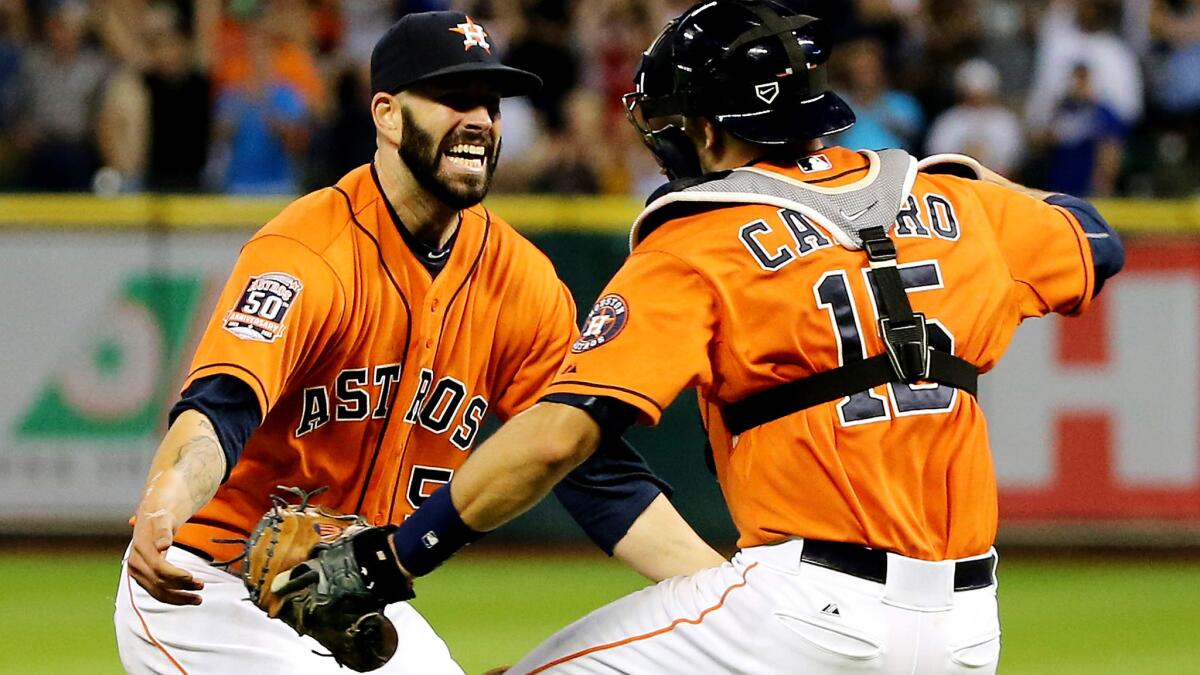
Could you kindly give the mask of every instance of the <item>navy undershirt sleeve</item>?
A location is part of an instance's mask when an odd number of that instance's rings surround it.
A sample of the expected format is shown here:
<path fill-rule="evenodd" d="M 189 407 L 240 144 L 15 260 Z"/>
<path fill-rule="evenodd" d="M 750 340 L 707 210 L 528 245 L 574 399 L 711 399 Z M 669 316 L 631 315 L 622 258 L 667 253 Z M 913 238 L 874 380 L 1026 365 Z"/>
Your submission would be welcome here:
<path fill-rule="evenodd" d="M 1115 231 L 1088 201 L 1066 194 L 1056 194 L 1046 198 L 1046 202 L 1066 209 L 1076 216 L 1086 236 L 1092 251 L 1095 273 L 1095 282 L 1093 296 L 1098 295 L 1105 281 L 1119 272 L 1123 268 L 1125 257 L 1123 244 Z"/>
<path fill-rule="evenodd" d="M 219 374 L 198 379 L 185 390 L 181 398 L 170 410 L 168 424 L 172 424 L 181 413 L 187 410 L 195 410 L 205 415 L 212 424 L 226 459 L 226 470 L 221 482 L 228 479 L 230 472 L 239 459 L 249 437 L 263 421 L 256 395 L 249 385 L 234 376 Z"/>
<path fill-rule="evenodd" d="M 621 437 L 621 433 L 636 419 L 637 412 L 634 407 L 612 398 L 563 394 L 551 394 L 540 400 L 571 405 L 587 412 L 602 428 L 602 438 L 599 448 L 582 464 L 564 478 L 554 489 L 555 496 L 590 539 L 608 555 L 612 556 L 614 547 L 625 535 L 633 523 L 659 494 L 670 496 L 672 490 L 669 484 L 654 474 L 639 453 Z"/>

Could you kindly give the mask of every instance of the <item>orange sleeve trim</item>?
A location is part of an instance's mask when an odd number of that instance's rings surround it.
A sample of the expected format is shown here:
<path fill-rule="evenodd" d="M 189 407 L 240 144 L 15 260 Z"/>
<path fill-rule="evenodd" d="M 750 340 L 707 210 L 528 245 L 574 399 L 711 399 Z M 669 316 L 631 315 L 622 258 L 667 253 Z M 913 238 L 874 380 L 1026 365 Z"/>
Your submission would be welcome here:
<path fill-rule="evenodd" d="M 142 627 L 147 638 L 168 660 L 178 671 L 184 675 L 188 675 L 186 670 L 179 663 L 151 633 L 145 620 L 133 599 L 131 575 L 126 569 L 126 578 L 127 590 L 130 604 Z"/>
<path fill-rule="evenodd" d="M 254 391 L 259 403 L 261 415 L 264 419 L 270 409 L 271 405 L 266 389 L 261 380 L 256 374 L 244 367 L 237 364 L 222 362 L 201 366 L 193 370 L 187 377 L 181 390 L 186 390 L 193 382 L 201 377 L 218 374 L 226 374 L 243 381 Z"/>
<path fill-rule="evenodd" d="M 528 675 L 534 675 L 583 656 L 626 645 L 667 633 L 682 625 L 699 625 L 711 613 L 722 608 L 731 592 L 747 585 L 747 576 L 759 563 L 752 563 L 742 574 L 742 579 L 725 590 L 716 604 L 704 610 L 694 619 L 676 619 L 667 626 L 650 632 L 578 651 L 562 657 L 531 670 Z"/>

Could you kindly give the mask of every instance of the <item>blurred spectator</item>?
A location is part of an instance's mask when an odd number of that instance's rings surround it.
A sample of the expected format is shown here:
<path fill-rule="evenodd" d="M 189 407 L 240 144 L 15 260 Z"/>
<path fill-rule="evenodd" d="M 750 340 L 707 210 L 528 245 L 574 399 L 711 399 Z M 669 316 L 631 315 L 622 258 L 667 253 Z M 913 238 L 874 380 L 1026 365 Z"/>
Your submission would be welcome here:
<path fill-rule="evenodd" d="M 150 190 L 169 192 L 192 192 L 200 189 L 212 134 L 212 86 L 207 70 L 207 51 L 201 42 L 184 33 L 182 16 L 168 3 L 160 2 L 152 6 L 144 17 L 142 41 L 145 51 L 145 64 L 141 79 L 148 101 L 149 119 L 146 185 Z"/>
<path fill-rule="evenodd" d="M 1127 125 L 1135 124 L 1143 113 L 1143 83 L 1140 67 L 1132 47 L 1115 33 L 1121 22 L 1121 5 L 1119 0 L 1088 0 L 1075 3 L 1065 0 L 1053 0 L 1048 11 L 1041 21 L 1036 69 L 1026 106 L 1026 120 L 1037 131 L 1049 124 L 1058 102 L 1075 86 L 1077 64 L 1084 64 L 1091 73 L 1103 73 L 1093 84 L 1097 97 Z"/>
<path fill-rule="evenodd" d="M 395 0 L 355 0 L 351 2 L 340 2 L 339 13 L 342 26 L 342 46 L 343 56 L 352 63 L 368 64 L 371 52 L 376 42 L 393 22 L 399 18 Z"/>
<path fill-rule="evenodd" d="M 986 41 L 980 0 L 923 0 L 922 5 L 921 21 L 923 36 L 923 57 L 915 67 L 907 69 L 904 82 L 919 95 L 925 111 L 931 116 L 938 114 L 953 105 L 956 99 L 955 74 L 958 68 L 968 60 L 979 56 Z"/>
<path fill-rule="evenodd" d="M 0 188 L 191 191 L 202 189 L 285 192 L 323 185 L 371 157 L 373 139 L 364 121 L 370 94 L 363 70 L 377 36 L 404 13 L 456 7 L 469 13 L 512 50 L 502 57 L 543 75 L 547 86 L 537 98 L 504 102 L 506 171 L 499 176 L 496 190 L 645 194 L 664 180 L 626 122 L 619 96 L 630 90 L 641 53 L 668 19 L 694 3 L 687 0 L 0 0 Z M 835 141 L 854 147 L 966 151 L 1002 172 L 1014 173 L 1025 153 L 1024 178 L 1042 188 L 1048 179 L 1078 191 L 1108 192 L 1116 185 L 1143 195 L 1194 193 L 1200 145 L 1200 0 L 783 0 L 800 11 L 824 18 L 838 43 L 833 64 L 836 86 L 856 109 L 860 123 Z M 1152 80 L 1150 117 L 1143 119 L 1143 64 Z M 1027 127 L 1018 130 L 1006 108 L 1025 110 Z M 925 136 L 924 119 L 935 119 Z"/>
<path fill-rule="evenodd" d="M 325 85 L 316 60 L 311 18 L 306 2 L 302 0 L 249 0 L 229 4 L 230 9 L 220 21 L 216 31 L 212 77 L 219 95 L 229 89 L 246 89 L 252 79 L 266 78 L 284 83 L 300 95 L 307 110 L 319 119 L 326 111 Z M 257 53 L 265 50 L 265 56 Z"/>
<path fill-rule="evenodd" d="M 827 13 L 838 11 L 832 8 L 823 10 L 827 15 L 820 18 L 837 20 L 847 25 L 842 32 L 853 30 L 858 34 L 850 37 L 870 37 L 879 41 L 886 57 L 885 62 L 890 76 L 895 77 L 906 59 L 906 50 L 913 38 L 907 26 L 919 17 L 923 0 L 855 0 L 851 2 L 835 3 L 821 2 L 822 5 L 842 5 L 846 7 L 842 16 Z"/>
<path fill-rule="evenodd" d="M 313 142 L 307 188 L 329 185 L 359 165 L 372 161 L 376 147 L 375 129 L 371 114 L 370 105 L 371 97 L 368 62 L 347 64 L 334 79 L 332 112 L 328 123 L 322 126 Z"/>
<path fill-rule="evenodd" d="M 0 0 L 0 189 L 14 187 L 18 178 L 18 157 L 11 138 L 12 127 L 15 123 L 21 71 L 28 31 L 25 3 L 21 0 Z"/>
<path fill-rule="evenodd" d="M 272 66 L 272 44 L 267 40 L 250 39 L 248 43 L 248 67 L 244 80 L 220 93 L 217 101 L 214 151 L 216 159 L 213 163 L 224 191 L 237 194 L 294 194 L 299 190 L 301 169 L 299 159 L 303 156 L 308 140 L 308 111 L 302 93 L 291 83 L 275 75 Z"/>
<path fill-rule="evenodd" d="M 1077 64 L 1072 71 L 1070 88 L 1055 110 L 1050 125 L 1050 159 L 1044 189 L 1081 196 L 1107 196 L 1113 193 L 1121 163 L 1123 142 L 1128 131 L 1126 126 L 1114 110 L 1097 95 L 1094 76 L 1086 64 Z"/>
<path fill-rule="evenodd" d="M 1194 112 L 1200 110 L 1200 0 L 1154 0 L 1151 22 L 1152 35 L 1164 48 L 1162 67 L 1158 70 L 1159 80 L 1155 89 L 1156 100 L 1165 111 L 1175 114 Z"/>
<path fill-rule="evenodd" d="M 998 102 L 1000 79 L 997 70 L 988 62 L 981 60 L 970 60 L 957 69 L 954 79 L 960 103 L 946 111 L 933 122 L 927 140 L 927 153 L 962 153 L 976 158 L 986 166 L 1003 175 L 1012 176 L 1018 165 L 1024 145 L 1024 140 L 1017 116 Z"/>
<path fill-rule="evenodd" d="M 533 0 L 526 9 L 523 26 L 510 44 L 507 62 L 514 67 L 536 73 L 542 80 L 542 89 L 530 97 L 534 106 L 542 116 L 546 126 L 553 131 L 564 129 L 563 107 L 569 93 L 578 83 L 578 60 L 572 48 L 570 17 L 566 0 Z"/>
<path fill-rule="evenodd" d="M 633 0 L 599 0 L 593 4 L 580 2 L 576 7 L 576 19 L 573 39 L 589 57 L 583 61 L 581 77 L 592 90 L 599 92 L 606 107 L 606 131 L 611 131 L 615 126 L 626 124 L 621 97 L 634 88 L 633 78 L 641 59 L 642 53 L 662 28 L 673 10 L 659 3 Z"/>
<path fill-rule="evenodd" d="M 912 95 L 890 88 L 882 59 L 881 45 L 873 39 L 864 39 L 847 44 L 834 51 L 832 63 L 840 77 L 839 92 L 856 113 L 857 121 L 851 129 L 834 137 L 834 142 L 855 150 L 864 149 L 902 148 L 915 151 L 924 120 L 921 108 Z"/>
<path fill-rule="evenodd" d="M 95 176 L 92 187 L 97 193 L 107 194 L 141 190 L 147 158 L 149 119 L 149 108 L 146 89 L 143 85 L 140 74 L 133 68 L 122 64 L 113 71 L 106 86 L 97 115 L 96 138 L 101 167 Z"/>
<path fill-rule="evenodd" d="M 77 191 L 88 189 L 99 163 L 94 141 L 96 133 L 94 112 L 100 102 L 111 64 L 104 56 L 83 44 L 88 9 L 81 3 L 68 1 L 57 4 L 48 13 L 44 21 L 45 43 L 30 48 L 22 65 L 18 116 L 14 138 L 18 150 L 25 158 L 25 186 L 33 190 Z"/>
<path fill-rule="evenodd" d="M 1024 0 L 990 0 L 981 7 L 980 15 L 984 31 L 983 43 L 978 56 L 995 66 L 1000 76 L 1000 89 L 1004 94 L 1005 103 L 1016 110 L 1023 100 L 1030 81 L 1035 55 L 1035 38 L 1038 28 L 1032 17 L 1034 13 L 1030 7 L 1030 3 Z"/>
<path fill-rule="evenodd" d="M 565 108 L 567 125 L 546 138 L 541 149 L 541 166 L 531 179 L 530 191 L 538 193 L 581 194 L 595 194 L 601 192 L 601 180 L 611 162 L 609 158 L 610 149 L 603 143 L 596 143 L 595 139 L 600 138 L 603 121 L 603 104 L 595 94 L 577 89 L 569 96 Z"/>

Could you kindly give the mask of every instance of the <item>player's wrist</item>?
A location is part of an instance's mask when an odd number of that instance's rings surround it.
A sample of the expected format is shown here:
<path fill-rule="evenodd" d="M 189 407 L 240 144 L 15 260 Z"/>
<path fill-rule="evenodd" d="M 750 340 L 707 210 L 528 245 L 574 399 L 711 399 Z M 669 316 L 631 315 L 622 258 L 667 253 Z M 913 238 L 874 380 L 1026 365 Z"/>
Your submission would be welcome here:
<path fill-rule="evenodd" d="M 481 538 L 484 534 L 473 529 L 464 522 L 450 496 L 450 487 L 448 483 L 438 489 L 423 502 L 421 506 L 396 529 L 390 538 L 400 571 L 410 579 L 428 574 L 463 547 Z"/>
<path fill-rule="evenodd" d="M 388 526 L 379 528 L 367 528 L 352 535 L 352 545 L 353 557 L 364 577 L 372 582 L 373 594 L 388 603 L 411 599 L 416 596 L 412 590 L 412 577 L 407 574 L 397 558 L 391 540 L 397 526 Z"/>

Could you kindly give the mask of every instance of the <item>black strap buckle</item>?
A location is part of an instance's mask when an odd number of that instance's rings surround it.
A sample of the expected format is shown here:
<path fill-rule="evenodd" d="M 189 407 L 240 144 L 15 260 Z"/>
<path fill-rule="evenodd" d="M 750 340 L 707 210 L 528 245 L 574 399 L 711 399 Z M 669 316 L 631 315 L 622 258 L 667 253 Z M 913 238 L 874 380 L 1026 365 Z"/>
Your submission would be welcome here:
<path fill-rule="evenodd" d="M 895 244 L 881 228 L 866 228 L 859 233 L 862 238 L 862 246 L 868 257 L 873 262 L 880 262 L 897 259 L 897 250 Z"/>
<path fill-rule="evenodd" d="M 928 345 L 928 333 L 924 313 L 912 312 L 912 321 L 894 325 L 889 317 L 879 318 L 879 331 L 884 343 L 889 360 L 899 381 L 911 384 L 923 379 L 928 379 L 930 368 L 930 351 Z"/>

